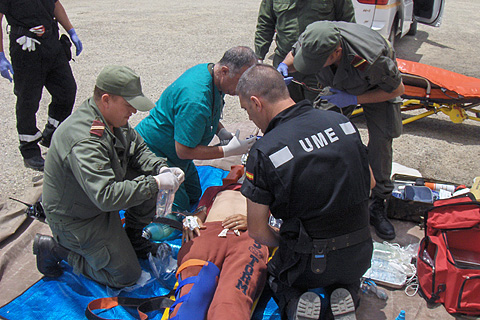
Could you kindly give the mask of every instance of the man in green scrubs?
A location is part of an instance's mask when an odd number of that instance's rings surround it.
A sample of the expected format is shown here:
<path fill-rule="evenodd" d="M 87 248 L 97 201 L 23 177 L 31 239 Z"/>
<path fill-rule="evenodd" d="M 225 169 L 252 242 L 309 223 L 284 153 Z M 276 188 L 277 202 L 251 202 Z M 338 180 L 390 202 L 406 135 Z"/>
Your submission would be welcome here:
<path fill-rule="evenodd" d="M 190 211 L 192 205 L 196 203 L 201 195 L 201 188 L 198 173 L 192 160 L 197 159 L 201 160 L 221 158 L 234 155 L 240 155 L 246 153 L 254 142 L 254 138 L 240 140 L 224 128 L 220 121 L 224 106 L 224 95 L 236 95 L 236 87 L 239 79 L 245 70 L 256 62 L 256 57 L 252 49 L 245 47 L 235 47 L 228 50 L 218 63 L 206 63 L 197 65 L 187 70 L 163 92 L 155 107 L 146 118 L 141 121 L 135 129 L 139 132 L 150 149 L 158 156 L 166 157 L 168 165 L 181 168 L 185 173 L 185 181 L 180 187 L 175 196 L 173 207 L 174 211 Z M 221 146 L 207 146 L 216 134 L 221 142 Z"/>

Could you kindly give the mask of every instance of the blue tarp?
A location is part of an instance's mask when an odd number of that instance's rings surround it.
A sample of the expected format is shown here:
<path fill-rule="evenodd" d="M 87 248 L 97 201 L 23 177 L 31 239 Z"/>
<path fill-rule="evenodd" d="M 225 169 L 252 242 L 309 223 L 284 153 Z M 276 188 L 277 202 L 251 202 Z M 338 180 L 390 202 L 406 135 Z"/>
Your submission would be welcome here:
<path fill-rule="evenodd" d="M 23 319 L 28 320 L 45 319 L 66 319 L 70 320 L 85 319 L 85 309 L 92 300 L 99 298 L 115 296 L 121 296 L 137 298 L 146 298 L 168 294 L 171 290 L 163 286 L 156 279 L 151 271 L 148 260 L 141 261 L 142 269 L 151 276 L 145 285 L 137 287 L 130 291 L 124 290 L 118 291 L 99 284 L 92 280 L 74 274 L 71 267 L 67 264 L 62 262 L 62 266 L 65 270 L 62 276 L 58 278 L 43 278 L 17 298 L 0 309 L 0 316 L 9 319 Z M 198 170 L 203 191 L 210 186 L 221 185 L 228 172 L 220 169 L 208 166 L 198 166 Z M 264 296 L 260 301 L 253 318 L 258 319 L 279 319 L 276 303 L 268 296 Z M 136 309 L 119 307 L 98 312 L 99 316 L 109 319 L 139 319 Z M 168 242 L 176 253 L 181 245 L 181 239 L 176 239 Z M 149 314 L 150 319 L 161 319 L 162 314 L 153 312 Z"/>

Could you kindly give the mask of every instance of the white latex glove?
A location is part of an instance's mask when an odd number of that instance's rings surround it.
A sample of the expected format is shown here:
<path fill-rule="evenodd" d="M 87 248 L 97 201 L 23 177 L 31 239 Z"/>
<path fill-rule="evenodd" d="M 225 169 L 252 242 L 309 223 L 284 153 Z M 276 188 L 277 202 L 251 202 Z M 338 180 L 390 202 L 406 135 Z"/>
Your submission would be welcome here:
<path fill-rule="evenodd" d="M 177 167 L 162 167 L 159 173 L 170 172 L 174 174 L 179 181 L 180 184 L 184 182 L 185 176 L 183 170 Z"/>
<path fill-rule="evenodd" d="M 227 145 L 234 136 L 233 133 L 230 132 L 224 128 L 222 128 L 217 134 L 218 137 L 220 141 L 220 145 L 223 145 L 221 146 Z"/>
<path fill-rule="evenodd" d="M 247 153 L 248 151 L 255 142 L 256 141 L 256 137 L 254 137 L 248 138 L 244 140 L 240 140 L 238 139 L 240 132 L 241 131 L 237 130 L 235 135 L 226 146 L 222 146 L 223 152 L 225 157 L 236 155 L 239 155 Z"/>
<path fill-rule="evenodd" d="M 164 172 L 159 174 L 155 176 L 154 177 L 157 182 L 157 183 L 159 190 L 172 190 L 175 192 L 177 191 L 180 185 L 180 183 L 175 174 L 169 171 L 168 172 Z"/>
<path fill-rule="evenodd" d="M 31 52 L 36 50 L 36 44 L 39 44 L 40 46 L 40 42 L 38 40 L 25 36 L 23 36 L 19 38 L 15 41 L 21 46 L 22 46 L 22 50 L 26 51 L 27 50 Z"/>

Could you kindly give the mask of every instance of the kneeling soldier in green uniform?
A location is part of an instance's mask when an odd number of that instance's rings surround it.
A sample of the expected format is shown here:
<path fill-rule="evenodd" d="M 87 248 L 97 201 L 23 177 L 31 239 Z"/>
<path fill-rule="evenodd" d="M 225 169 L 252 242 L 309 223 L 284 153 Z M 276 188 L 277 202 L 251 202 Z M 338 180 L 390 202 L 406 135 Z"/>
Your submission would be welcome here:
<path fill-rule="evenodd" d="M 177 190 L 184 178 L 183 171 L 177 168 L 168 168 L 165 159 L 155 156 L 148 148 L 142 139 L 128 123 L 129 117 L 138 111 L 147 111 L 154 107 L 153 103 L 143 95 L 139 76 L 130 68 L 119 66 L 107 66 L 102 70 L 97 79 L 93 97 L 87 100 L 65 121 L 56 130 L 46 159 L 43 192 L 43 202 L 46 216 L 54 237 L 36 234 L 32 250 L 37 257 L 37 269 L 46 276 L 55 277 L 63 274 L 59 262 L 64 259 L 73 267 L 73 271 L 104 284 L 118 288 L 133 285 L 141 276 L 141 268 L 137 258 L 146 258 L 149 251 L 155 254 L 156 248 L 149 241 L 141 237 L 143 227 L 151 221 L 155 212 L 156 195 L 160 189 Z M 126 209 L 124 229 L 118 212 Z"/>

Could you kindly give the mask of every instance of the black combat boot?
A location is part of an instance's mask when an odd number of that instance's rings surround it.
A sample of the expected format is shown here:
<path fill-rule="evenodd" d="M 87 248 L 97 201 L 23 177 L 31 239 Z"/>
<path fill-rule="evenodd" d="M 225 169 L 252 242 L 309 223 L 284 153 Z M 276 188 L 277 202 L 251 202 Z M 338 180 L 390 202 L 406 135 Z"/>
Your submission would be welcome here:
<path fill-rule="evenodd" d="M 287 307 L 287 311 L 288 319 L 301 320 L 313 320 L 320 319 L 321 307 L 321 300 L 320 296 L 316 293 L 307 291 L 301 295 L 298 299 L 294 299 L 289 303 Z M 294 306 L 294 308 L 291 307 Z"/>
<path fill-rule="evenodd" d="M 51 141 L 53 134 L 56 129 L 56 127 L 49 123 L 47 123 L 42 133 L 42 139 L 40 140 L 40 144 L 45 147 L 49 148 L 51 143 Z"/>
<path fill-rule="evenodd" d="M 391 240 L 395 238 L 395 232 L 394 227 L 388 219 L 387 220 L 385 209 L 385 200 L 376 196 L 372 196 L 372 202 L 369 209 L 370 213 L 370 224 L 374 226 L 377 235 L 381 238 L 385 240 Z"/>
<path fill-rule="evenodd" d="M 35 155 L 35 156 L 28 158 L 24 158 L 24 163 L 25 167 L 30 168 L 34 170 L 43 172 L 44 170 L 44 166 L 45 162 L 42 156 L 40 155 Z"/>
<path fill-rule="evenodd" d="M 46 235 L 36 234 L 33 244 L 33 252 L 36 257 L 37 263 L 37 267 L 38 271 L 48 277 L 58 277 L 64 273 L 59 263 L 63 260 L 66 260 L 68 256 L 69 250 L 61 246 L 51 237 Z"/>
<path fill-rule="evenodd" d="M 350 293 L 347 289 L 343 288 L 336 288 L 332 293 L 330 297 L 331 309 L 335 320 L 339 319 L 352 320 L 356 320 L 355 308 L 354 301 Z"/>
<path fill-rule="evenodd" d="M 39 171 L 44 171 L 44 165 L 45 161 L 41 155 L 41 150 L 38 144 L 39 139 L 27 142 L 25 141 L 20 141 L 19 149 L 22 155 L 24 162 L 25 167 L 33 169 Z"/>
<path fill-rule="evenodd" d="M 39 171 L 44 171 L 44 165 L 45 161 L 41 155 L 41 150 L 38 144 L 40 138 L 33 141 L 20 141 L 19 149 L 23 158 L 25 167 L 33 169 Z"/>
<path fill-rule="evenodd" d="M 148 259 L 148 253 L 152 253 L 155 257 L 159 245 L 158 243 L 154 243 L 150 241 L 142 236 L 143 229 L 139 228 L 127 227 L 126 225 L 125 230 L 127 235 L 138 258 L 143 259 Z"/>

